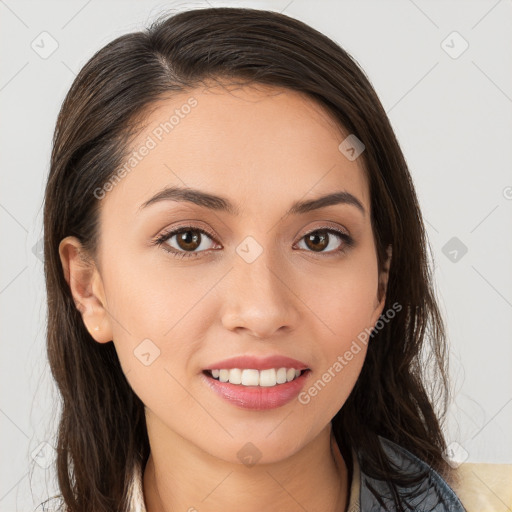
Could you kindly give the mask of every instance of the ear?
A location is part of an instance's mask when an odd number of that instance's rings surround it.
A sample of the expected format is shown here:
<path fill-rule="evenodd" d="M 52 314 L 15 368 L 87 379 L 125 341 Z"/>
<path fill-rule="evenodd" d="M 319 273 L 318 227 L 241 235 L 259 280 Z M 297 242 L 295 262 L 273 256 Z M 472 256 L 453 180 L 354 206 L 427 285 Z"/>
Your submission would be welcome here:
<path fill-rule="evenodd" d="M 382 269 L 379 274 L 378 284 L 378 288 L 374 312 L 372 316 L 372 321 L 371 325 L 375 325 L 383 311 L 386 300 L 387 289 L 389 277 L 389 272 L 391 263 L 392 255 L 392 246 L 389 244 L 386 250 L 387 255 L 386 260 L 382 265 Z"/>
<path fill-rule="evenodd" d="M 110 318 L 107 308 L 102 279 L 93 260 L 88 256 L 77 238 L 69 236 L 60 241 L 59 252 L 65 278 L 69 286 L 77 308 L 80 312 L 84 323 L 91 336 L 99 343 L 106 343 L 113 340 Z"/>

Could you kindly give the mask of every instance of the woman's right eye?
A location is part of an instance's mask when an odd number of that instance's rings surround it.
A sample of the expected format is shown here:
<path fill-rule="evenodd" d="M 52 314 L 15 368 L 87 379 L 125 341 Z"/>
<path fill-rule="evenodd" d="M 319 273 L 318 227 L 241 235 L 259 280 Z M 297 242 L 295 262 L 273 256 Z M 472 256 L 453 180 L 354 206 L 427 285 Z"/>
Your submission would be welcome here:
<path fill-rule="evenodd" d="M 197 257 L 202 252 L 209 249 L 208 244 L 208 239 L 212 241 L 213 235 L 202 229 L 196 227 L 188 226 L 172 230 L 164 233 L 155 240 L 155 244 L 163 247 L 163 249 L 179 258 L 188 257 Z"/>

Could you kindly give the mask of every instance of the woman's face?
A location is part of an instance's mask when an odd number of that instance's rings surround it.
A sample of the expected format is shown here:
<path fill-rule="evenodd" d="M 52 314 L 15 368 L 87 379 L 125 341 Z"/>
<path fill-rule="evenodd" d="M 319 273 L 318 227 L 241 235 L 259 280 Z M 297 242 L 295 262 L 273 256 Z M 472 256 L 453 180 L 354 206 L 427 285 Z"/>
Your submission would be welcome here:
<path fill-rule="evenodd" d="M 369 190 L 360 157 L 351 161 L 337 148 L 345 137 L 321 107 L 297 92 L 265 87 L 222 88 L 218 86 L 184 93 L 159 103 L 133 145 L 125 171 L 99 191 L 101 225 L 97 269 L 91 280 L 92 295 L 81 298 L 86 326 L 97 342 L 113 341 L 129 383 L 146 406 L 148 429 L 156 435 L 177 439 L 225 461 L 240 462 L 245 455 L 261 457 L 260 463 L 277 461 L 295 453 L 321 433 L 346 400 L 359 375 L 367 349 L 357 338 L 376 323 L 385 302 L 378 297 L 379 278 L 386 283 L 386 274 L 379 275 L 371 224 Z M 308 207 L 306 203 L 336 193 L 339 199 Z M 295 380 L 281 382 L 295 376 L 292 368 L 305 371 Z M 182 227 L 185 233 L 165 235 Z M 227 361 L 241 356 L 254 359 Z"/>

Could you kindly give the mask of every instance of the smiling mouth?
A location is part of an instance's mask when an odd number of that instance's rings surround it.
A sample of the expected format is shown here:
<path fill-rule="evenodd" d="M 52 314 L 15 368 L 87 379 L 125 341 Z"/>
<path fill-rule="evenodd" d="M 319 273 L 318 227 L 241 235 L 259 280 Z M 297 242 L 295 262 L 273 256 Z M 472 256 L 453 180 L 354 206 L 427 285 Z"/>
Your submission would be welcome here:
<path fill-rule="evenodd" d="M 220 382 L 249 387 L 274 387 L 291 382 L 299 377 L 303 374 L 310 371 L 309 369 L 301 370 L 293 368 L 279 367 L 281 368 L 274 368 L 261 370 L 253 369 L 242 369 L 238 368 L 228 369 L 221 369 L 203 370 L 205 375 Z"/>

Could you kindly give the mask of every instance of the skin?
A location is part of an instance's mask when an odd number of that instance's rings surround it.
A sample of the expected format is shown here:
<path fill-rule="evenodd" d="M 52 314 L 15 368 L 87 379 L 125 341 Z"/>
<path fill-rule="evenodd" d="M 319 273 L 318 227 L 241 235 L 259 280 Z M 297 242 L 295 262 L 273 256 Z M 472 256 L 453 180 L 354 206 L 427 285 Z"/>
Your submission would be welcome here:
<path fill-rule="evenodd" d="M 204 385 L 201 371 L 216 361 L 239 355 L 285 355 L 305 362 L 311 370 L 305 390 L 328 370 L 364 329 L 374 326 L 384 308 L 385 296 L 378 297 L 379 282 L 386 288 L 388 271 L 379 272 L 370 216 L 369 189 L 361 157 L 351 162 L 337 148 L 346 135 L 321 106 L 299 93 L 260 85 L 236 87 L 214 85 L 162 100 L 151 113 L 133 148 L 139 147 L 154 129 L 192 96 L 199 102 L 160 143 L 101 200 L 100 248 L 93 262 L 80 257 L 80 242 L 72 236 L 63 240 L 59 248 L 64 272 L 90 335 L 100 344 L 113 341 L 128 381 L 145 405 L 151 453 L 143 478 L 147 512 L 187 511 L 346 510 L 349 484 L 346 463 L 337 468 L 330 450 L 331 420 L 345 402 L 359 376 L 366 352 L 366 345 L 306 406 L 295 399 L 281 407 L 264 411 L 244 410 L 225 401 Z M 227 198 L 241 210 L 238 216 L 183 202 L 161 201 L 139 211 L 141 205 L 160 190 L 171 185 L 192 187 Z M 213 231 L 215 239 L 204 235 L 196 257 L 177 259 L 161 246 L 151 245 L 151 240 L 170 228 L 191 225 Z M 338 204 L 299 215 L 284 215 L 294 201 L 311 199 L 340 190 L 353 194 L 365 208 L 364 216 L 354 205 Z M 305 234 L 326 227 L 347 231 L 355 242 L 342 253 L 335 253 L 346 242 L 330 233 L 328 247 L 305 245 Z M 138 345 L 148 337 L 161 352 L 148 367 L 133 355 Z M 235 251 L 248 235 L 254 238 L 264 251 L 250 264 Z M 262 453 L 257 465 L 245 466 L 236 453 L 250 441 Z M 185 253 L 176 235 L 166 245 Z"/>

